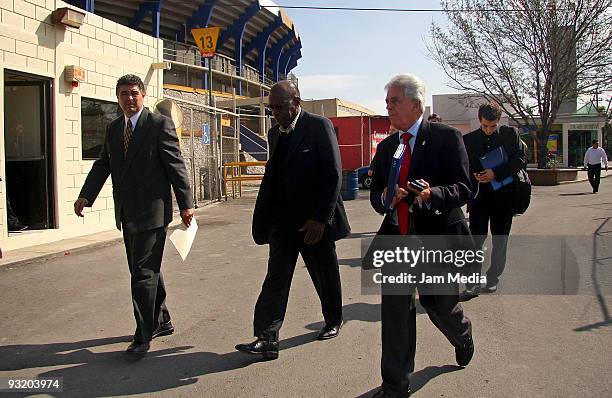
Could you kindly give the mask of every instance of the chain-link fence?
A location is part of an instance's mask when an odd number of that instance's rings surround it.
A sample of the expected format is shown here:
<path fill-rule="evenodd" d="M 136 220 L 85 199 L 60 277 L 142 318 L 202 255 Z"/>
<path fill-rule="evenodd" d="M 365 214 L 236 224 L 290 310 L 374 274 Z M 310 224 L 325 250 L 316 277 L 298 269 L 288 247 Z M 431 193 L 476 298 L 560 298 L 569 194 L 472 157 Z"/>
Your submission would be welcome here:
<path fill-rule="evenodd" d="M 193 192 L 195 205 L 200 206 L 221 199 L 224 192 L 221 170 L 222 163 L 239 161 L 239 147 L 238 118 L 233 114 L 212 109 L 206 105 L 172 96 L 166 94 L 165 98 L 169 98 L 177 104 L 182 113 L 182 124 L 177 130 L 180 134 L 181 148 L 187 167 Z"/>

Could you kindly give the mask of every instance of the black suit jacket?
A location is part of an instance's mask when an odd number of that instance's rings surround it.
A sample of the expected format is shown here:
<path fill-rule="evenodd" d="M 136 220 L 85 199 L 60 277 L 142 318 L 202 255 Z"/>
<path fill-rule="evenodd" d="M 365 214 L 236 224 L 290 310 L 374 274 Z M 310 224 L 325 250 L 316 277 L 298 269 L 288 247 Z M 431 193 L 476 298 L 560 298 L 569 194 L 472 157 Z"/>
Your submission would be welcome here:
<path fill-rule="evenodd" d="M 274 215 L 274 173 L 280 173 L 280 169 L 285 169 L 284 175 L 289 176 L 284 182 L 285 190 L 284 197 L 289 198 L 287 209 L 291 218 L 284 221 L 287 226 L 303 225 L 309 218 L 328 225 L 332 228 L 335 239 L 339 239 L 351 232 L 339 193 L 342 181 L 342 175 L 339 148 L 332 124 L 328 119 L 302 110 L 292 135 L 287 155 L 284 159 L 274 155 L 280 132 L 278 125 L 269 130 L 268 135 L 270 155 L 259 191 L 253 215 L 252 232 L 254 241 L 258 244 L 268 244 Z"/>
<path fill-rule="evenodd" d="M 509 126 L 501 126 L 498 132 L 492 136 L 491 149 L 498 147 L 503 146 L 508 156 L 508 162 L 493 169 L 496 178 L 499 182 L 510 176 L 515 176 L 521 168 L 525 167 L 526 163 L 524 146 L 516 129 Z M 479 158 L 487 152 L 483 140 L 484 132 L 480 128 L 467 134 L 463 137 L 469 161 L 470 177 L 472 192 L 476 193 L 478 182 L 472 174 L 483 170 Z M 498 189 L 496 193 L 506 193 L 511 196 L 513 184 L 508 184 Z"/>
<path fill-rule="evenodd" d="M 415 205 L 411 217 L 411 232 L 423 235 L 462 235 L 469 234 L 465 218 L 460 208 L 467 202 L 470 194 L 470 183 L 468 173 L 468 159 L 460 131 L 440 123 L 433 123 L 423 120 L 417 135 L 411 158 L 408 180 L 424 179 L 430 184 L 431 190 L 430 209 L 424 205 L 420 210 Z M 371 166 L 373 170 L 373 179 L 370 199 L 372 207 L 380 214 L 385 214 L 385 209 L 380 197 L 387 185 L 393 155 L 399 145 L 399 133 L 393 133 L 379 144 Z M 386 215 L 379 231 L 378 235 L 394 235 L 399 234 L 396 211 Z"/>
<path fill-rule="evenodd" d="M 126 157 L 123 152 L 123 140 L 125 119 L 123 115 L 111 122 L 107 127 L 104 143 L 99 159 L 95 161 L 86 179 L 79 196 L 88 199 L 88 207 L 92 206 L 110 173 L 112 180 L 116 224 L 118 229 L 122 228 L 129 233 L 141 232 L 165 226 L 172 222 L 172 201 L 170 189 L 172 185 L 179 208 L 184 209 L 193 208 L 193 200 L 188 175 L 173 122 L 169 118 L 151 113 L 146 107 L 142 112 L 134 129 Z"/>

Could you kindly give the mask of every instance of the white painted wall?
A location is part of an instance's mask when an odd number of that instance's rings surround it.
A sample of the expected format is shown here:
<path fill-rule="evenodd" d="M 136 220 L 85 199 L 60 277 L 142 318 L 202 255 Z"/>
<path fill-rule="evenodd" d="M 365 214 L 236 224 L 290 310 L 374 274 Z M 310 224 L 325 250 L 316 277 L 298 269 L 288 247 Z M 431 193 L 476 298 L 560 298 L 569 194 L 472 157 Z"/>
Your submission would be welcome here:
<path fill-rule="evenodd" d="M 147 86 L 147 100 L 145 105 L 150 107 L 162 96 L 163 71 L 149 69 L 151 64 L 163 60 L 163 41 L 87 12 L 84 23 L 79 29 L 53 25 L 51 21 L 51 14 L 54 9 L 71 6 L 59 0 L 0 0 L 0 79 L 3 83 L 4 69 L 35 74 L 53 79 L 53 131 L 55 150 L 56 213 L 58 229 L 33 232 L 9 237 L 6 226 L 5 191 L 4 182 L 0 183 L 0 248 L 7 250 L 78 236 L 115 228 L 110 177 L 91 210 L 87 209 L 85 218 L 77 218 L 73 212 L 73 205 L 93 161 L 81 159 L 81 97 L 86 97 L 116 102 L 115 89 L 116 80 L 121 76 L 128 73 L 139 75 Z M 87 70 L 87 81 L 75 89 L 64 81 L 64 70 L 66 65 L 79 65 Z M 4 139 L 0 143 L 0 176 L 4 176 Z M 4 137 L 4 117 L 2 112 L 0 128 Z M 0 95 L 0 106 L 4 107 L 3 91 Z"/>

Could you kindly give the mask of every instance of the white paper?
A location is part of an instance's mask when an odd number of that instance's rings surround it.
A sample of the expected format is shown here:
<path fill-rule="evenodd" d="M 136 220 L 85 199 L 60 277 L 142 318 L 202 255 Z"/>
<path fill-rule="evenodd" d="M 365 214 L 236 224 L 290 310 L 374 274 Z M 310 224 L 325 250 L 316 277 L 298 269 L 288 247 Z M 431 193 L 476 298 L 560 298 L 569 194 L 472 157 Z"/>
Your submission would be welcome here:
<path fill-rule="evenodd" d="M 174 230 L 170 236 L 170 240 L 174 245 L 182 259 L 184 261 L 189 253 L 196 235 L 198 227 L 195 217 L 193 217 L 189 227 L 186 227 L 182 221 L 178 228 Z"/>

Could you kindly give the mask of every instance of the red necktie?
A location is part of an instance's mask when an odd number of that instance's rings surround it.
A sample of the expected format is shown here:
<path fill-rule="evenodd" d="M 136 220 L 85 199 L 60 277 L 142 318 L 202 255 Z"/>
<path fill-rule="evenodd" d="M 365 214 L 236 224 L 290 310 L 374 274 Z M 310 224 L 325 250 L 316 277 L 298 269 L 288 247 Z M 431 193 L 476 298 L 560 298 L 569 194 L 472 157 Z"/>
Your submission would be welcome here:
<path fill-rule="evenodd" d="M 411 149 L 409 144 L 409 140 L 411 137 L 410 133 L 406 132 L 402 137 L 404 145 L 406 145 L 405 155 L 400 170 L 399 179 L 398 183 L 399 187 L 407 190 L 407 184 L 411 158 Z M 407 235 L 409 230 L 409 203 L 402 201 L 397 204 L 397 211 L 400 233 L 403 235 Z"/>

